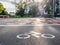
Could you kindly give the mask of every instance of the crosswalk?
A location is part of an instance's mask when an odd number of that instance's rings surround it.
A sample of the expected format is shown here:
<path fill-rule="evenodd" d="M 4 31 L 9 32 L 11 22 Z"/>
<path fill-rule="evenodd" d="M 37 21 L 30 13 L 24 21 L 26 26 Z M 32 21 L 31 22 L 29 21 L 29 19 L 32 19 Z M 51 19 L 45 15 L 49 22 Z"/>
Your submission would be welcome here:
<path fill-rule="evenodd" d="M 60 26 L 60 18 L 59 20 L 55 19 L 48 20 L 47 18 L 47 22 L 49 22 L 55 24 L 59 24 Z"/>
<path fill-rule="evenodd" d="M 21 25 L 26 26 L 28 25 L 29 26 L 33 26 L 37 25 L 35 26 L 47 25 L 60 25 L 60 20 L 53 19 L 45 18 L 27 18 L 29 19 L 25 18 L 27 19 L 4 19 L 0 22 L 0 26 L 23 26 Z"/>

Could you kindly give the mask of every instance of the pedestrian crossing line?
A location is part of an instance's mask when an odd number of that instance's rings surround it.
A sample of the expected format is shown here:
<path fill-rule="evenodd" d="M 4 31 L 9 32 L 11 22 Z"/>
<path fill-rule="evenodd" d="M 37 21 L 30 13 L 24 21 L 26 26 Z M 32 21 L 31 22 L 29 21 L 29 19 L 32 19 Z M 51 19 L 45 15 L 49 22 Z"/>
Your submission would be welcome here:
<path fill-rule="evenodd" d="M 48 20 L 48 22 L 50 22 L 54 24 L 60 24 L 60 21 L 54 20 Z"/>
<path fill-rule="evenodd" d="M 53 20 L 55 23 L 60 24 L 60 21 L 54 20 Z"/>

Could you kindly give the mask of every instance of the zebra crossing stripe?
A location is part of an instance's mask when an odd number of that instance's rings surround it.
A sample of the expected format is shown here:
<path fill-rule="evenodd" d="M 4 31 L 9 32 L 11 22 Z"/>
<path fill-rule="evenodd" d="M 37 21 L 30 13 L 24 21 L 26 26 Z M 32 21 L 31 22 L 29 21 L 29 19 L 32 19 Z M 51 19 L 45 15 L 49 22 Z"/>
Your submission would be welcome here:
<path fill-rule="evenodd" d="M 55 24 L 60 24 L 60 21 L 54 20 L 47 20 L 47 21 L 52 23 Z"/>

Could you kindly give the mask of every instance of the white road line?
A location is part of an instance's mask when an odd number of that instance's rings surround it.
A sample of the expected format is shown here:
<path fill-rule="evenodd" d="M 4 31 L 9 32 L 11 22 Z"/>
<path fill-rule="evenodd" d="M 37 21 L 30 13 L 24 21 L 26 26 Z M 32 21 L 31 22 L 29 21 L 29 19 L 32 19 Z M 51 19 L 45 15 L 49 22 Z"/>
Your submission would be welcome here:
<path fill-rule="evenodd" d="M 1 26 L 51 26 L 60 25 L 60 24 L 38 24 L 34 25 L 0 25 Z"/>

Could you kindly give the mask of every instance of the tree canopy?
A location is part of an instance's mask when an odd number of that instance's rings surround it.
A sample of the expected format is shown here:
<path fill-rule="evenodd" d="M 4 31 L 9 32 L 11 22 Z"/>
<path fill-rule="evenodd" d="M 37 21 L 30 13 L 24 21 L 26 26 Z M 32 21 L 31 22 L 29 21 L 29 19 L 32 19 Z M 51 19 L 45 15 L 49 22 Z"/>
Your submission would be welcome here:
<path fill-rule="evenodd" d="M 3 9 L 4 11 L 4 8 L 1 2 L 0 4 L 0 12 L 1 14 Z"/>
<path fill-rule="evenodd" d="M 0 15 L 7 15 L 8 13 L 4 7 L 2 3 L 0 3 Z"/>

